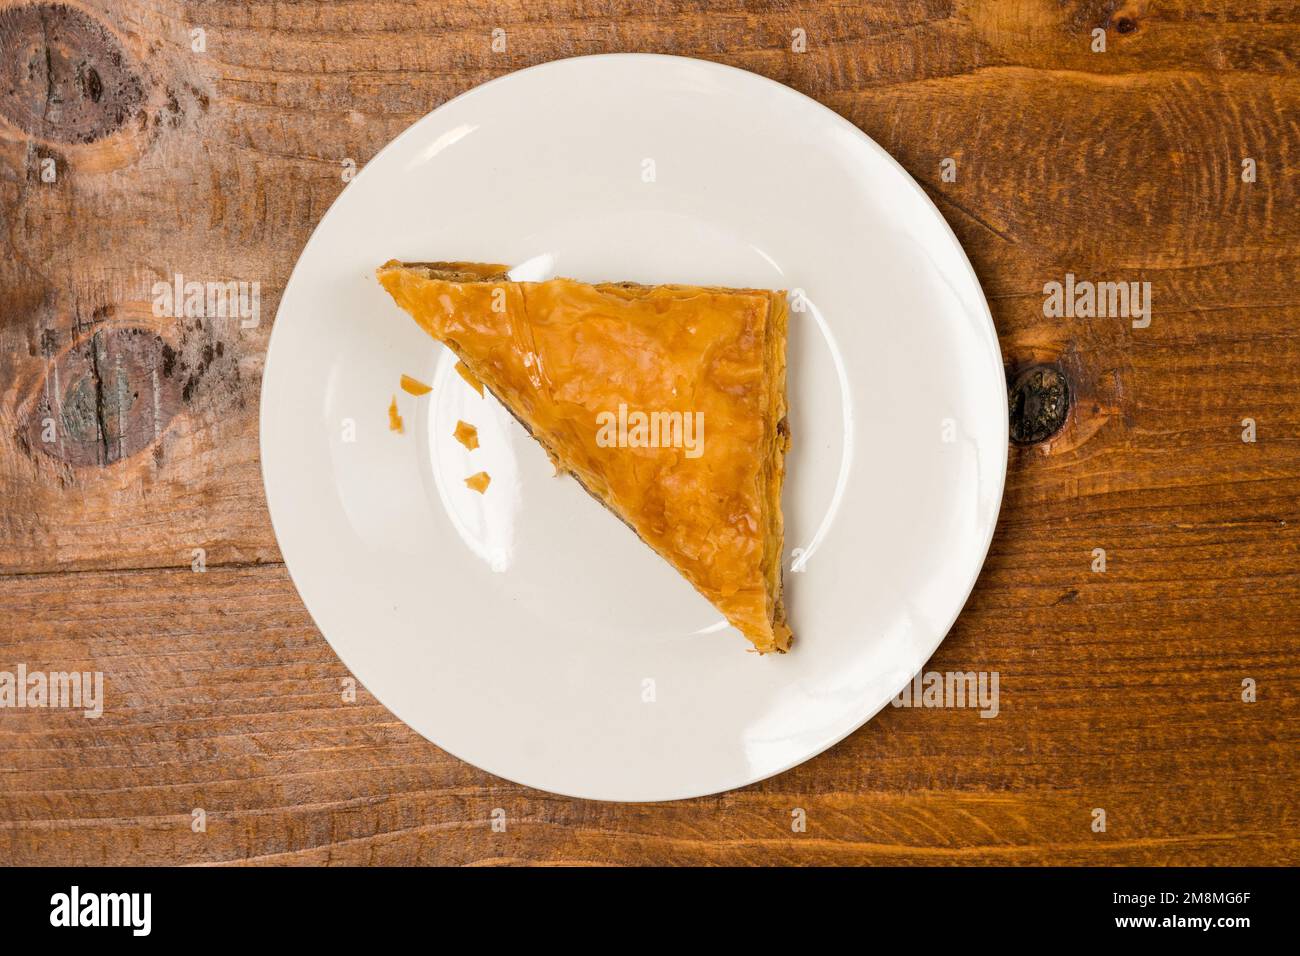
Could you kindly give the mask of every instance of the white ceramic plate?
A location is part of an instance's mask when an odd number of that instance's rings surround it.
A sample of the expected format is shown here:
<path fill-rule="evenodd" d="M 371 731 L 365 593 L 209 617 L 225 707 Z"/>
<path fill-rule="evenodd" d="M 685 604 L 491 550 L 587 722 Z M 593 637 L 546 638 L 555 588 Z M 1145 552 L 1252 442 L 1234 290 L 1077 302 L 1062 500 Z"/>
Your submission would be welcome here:
<path fill-rule="evenodd" d="M 942 641 L 974 584 L 996 523 L 1006 469 L 1007 413 L 1003 365 L 986 302 L 968 261 L 943 218 L 898 164 L 849 122 L 805 96 L 756 75 L 708 62 L 651 55 L 611 55 L 557 61 L 489 82 L 428 114 L 377 155 L 335 201 L 301 255 L 276 316 L 263 383 L 260 448 L 272 521 L 292 578 L 321 631 L 357 678 L 402 720 L 445 750 L 499 776 L 559 794 L 611 800 L 659 800 L 709 794 L 755 782 L 807 760 L 862 725 L 899 691 Z M 479 399 L 452 370 L 452 358 L 394 305 L 372 276 L 386 259 L 510 262 L 515 277 L 713 284 L 802 290 L 808 308 L 791 314 L 789 391 L 793 440 L 785 505 L 788 603 L 797 642 L 791 654 L 759 657 L 690 586 L 570 479 L 556 479 L 543 452 L 491 398 Z M 451 437 L 458 417 L 478 424 L 482 448 L 470 454 Z M 403 372 L 435 385 L 422 399 L 398 391 Z M 486 496 L 469 491 L 461 479 L 482 468 L 493 477 Z M 396 393 L 406 433 L 389 432 L 386 408 Z"/>

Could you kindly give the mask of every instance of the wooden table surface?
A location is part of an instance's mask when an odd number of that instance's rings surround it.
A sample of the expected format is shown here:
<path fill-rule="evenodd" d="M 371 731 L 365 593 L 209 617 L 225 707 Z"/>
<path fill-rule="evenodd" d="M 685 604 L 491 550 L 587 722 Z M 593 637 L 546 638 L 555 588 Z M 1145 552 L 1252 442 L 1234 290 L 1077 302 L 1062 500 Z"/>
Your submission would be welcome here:
<path fill-rule="evenodd" d="M 66 710 L 0 709 L 0 863 L 484 863 L 1275 864 L 1300 862 L 1300 508 L 1300 171 L 1300 8 L 1291 0 L 897 0 L 837 3 L 556 0 L 449 3 L 92 1 L 0 5 L 0 670 L 103 671 L 108 704 L 97 721 Z M 773 780 L 713 798 L 658 805 L 615 805 L 564 799 L 499 781 L 425 743 L 364 691 L 343 700 L 344 668 L 312 623 L 288 579 L 265 509 L 257 447 L 259 382 L 271 320 L 294 261 L 345 177 L 423 113 L 489 78 L 554 58 L 611 51 L 660 51 L 726 62 L 789 84 L 841 113 L 890 151 L 926 190 L 961 239 L 988 294 L 1011 380 L 1038 364 L 1060 370 L 1071 392 L 1067 422 L 1049 440 L 1011 448 L 1003 515 L 977 590 L 927 670 L 1000 672 L 1001 711 L 889 709 L 829 752 Z M 154 316 L 151 286 L 178 273 L 201 280 L 260 282 L 264 319 L 258 328 Z M 1044 285 L 1066 277 L 1151 284 L 1151 325 L 1139 329 L 1126 318 L 1044 317 Z M 1033 425 L 1042 389 L 1015 399 L 1021 425 Z"/>

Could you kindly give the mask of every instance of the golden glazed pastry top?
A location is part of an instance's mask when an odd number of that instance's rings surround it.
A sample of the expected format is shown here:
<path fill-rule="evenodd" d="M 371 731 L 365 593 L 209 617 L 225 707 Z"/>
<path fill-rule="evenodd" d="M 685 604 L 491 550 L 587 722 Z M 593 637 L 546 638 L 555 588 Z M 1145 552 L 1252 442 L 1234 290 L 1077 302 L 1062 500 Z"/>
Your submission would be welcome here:
<path fill-rule="evenodd" d="M 392 262 L 378 271 L 382 284 L 430 335 L 451 347 L 474 378 L 484 383 L 544 445 L 558 468 L 569 472 L 673 565 L 762 651 L 784 650 L 790 642 L 780 595 L 781 514 L 779 497 L 786 443 L 784 382 L 785 294 L 674 285 L 588 284 L 562 278 L 541 282 L 509 282 L 503 267 L 462 263 L 407 267 Z M 659 416 L 647 432 L 636 412 Z"/>

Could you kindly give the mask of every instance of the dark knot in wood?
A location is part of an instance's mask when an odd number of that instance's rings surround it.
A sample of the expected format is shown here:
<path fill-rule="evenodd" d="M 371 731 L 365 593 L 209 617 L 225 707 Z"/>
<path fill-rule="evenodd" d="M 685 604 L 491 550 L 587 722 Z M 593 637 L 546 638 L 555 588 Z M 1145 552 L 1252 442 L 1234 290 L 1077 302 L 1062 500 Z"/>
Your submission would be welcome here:
<path fill-rule="evenodd" d="M 1009 392 L 1010 438 L 1015 444 L 1026 445 L 1037 444 L 1055 435 L 1066 423 L 1070 402 L 1070 390 L 1064 374 L 1056 367 L 1038 364 L 1022 372 L 1011 385 Z"/>
<path fill-rule="evenodd" d="M 49 3 L 10 6 L 0 10 L 0 115 L 27 134 L 54 142 L 74 144 L 89 143 L 114 133 L 138 112 L 145 102 L 144 84 L 131 65 L 119 41 L 107 26 L 82 10 L 62 4 Z"/>
<path fill-rule="evenodd" d="M 171 374 L 176 354 L 158 334 L 142 328 L 110 328 L 97 331 L 73 346 L 56 360 L 27 419 L 24 437 L 25 444 L 75 467 L 111 464 L 135 454 L 154 443 L 181 407 L 181 382 Z"/>

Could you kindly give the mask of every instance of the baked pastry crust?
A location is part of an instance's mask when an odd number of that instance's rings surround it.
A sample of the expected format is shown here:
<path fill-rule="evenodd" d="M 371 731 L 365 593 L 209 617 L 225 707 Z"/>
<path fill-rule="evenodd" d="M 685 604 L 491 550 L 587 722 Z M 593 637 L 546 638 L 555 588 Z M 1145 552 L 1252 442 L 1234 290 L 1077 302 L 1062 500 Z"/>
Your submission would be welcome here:
<path fill-rule="evenodd" d="M 543 446 L 559 471 L 567 472 L 675 568 L 763 653 L 787 651 L 792 639 L 784 604 L 782 577 L 783 522 L 780 501 L 790 434 L 786 420 L 786 337 L 788 313 L 785 292 L 679 285 L 589 284 L 561 278 L 540 282 L 510 282 L 505 265 L 461 262 L 404 263 L 393 260 L 376 270 L 381 284 L 427 333 L 454 351 L 471 379 L 484 384 Z M 649 433 L 622 425 L 636 411 L 661 416 Z M 619 442 L 610 445 L 612 416 L 619 416 Z"/>

